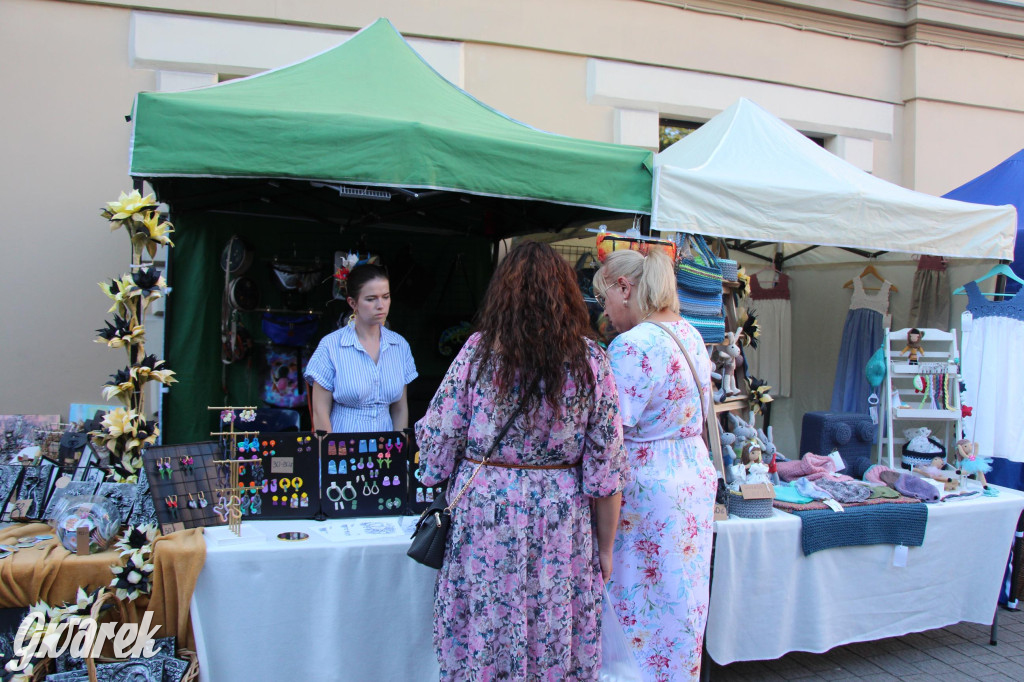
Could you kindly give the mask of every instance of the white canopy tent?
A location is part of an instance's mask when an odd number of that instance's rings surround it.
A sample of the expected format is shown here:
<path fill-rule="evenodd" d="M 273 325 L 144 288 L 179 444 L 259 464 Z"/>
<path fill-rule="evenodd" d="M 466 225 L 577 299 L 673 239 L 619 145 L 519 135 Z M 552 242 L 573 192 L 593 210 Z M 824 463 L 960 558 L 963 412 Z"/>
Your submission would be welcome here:
<path fill-rule="evenodd" d="M 652 230 L 681 231 L 738 240 L 748 249 L 763 249 L 770 243 L 785 242 L 787 265 L 855 259 L 887 252 L 967 258 L 1012 259 L 1016 227 L 1016 209 L 1012 206 L 991 206 L 954 201 L 909 190 L 875 177 L 838 158 L 750 100 L 742 99 L 655 157 Z M 807 251 L 808 245 L 840 247 L 836 249 Z"/>

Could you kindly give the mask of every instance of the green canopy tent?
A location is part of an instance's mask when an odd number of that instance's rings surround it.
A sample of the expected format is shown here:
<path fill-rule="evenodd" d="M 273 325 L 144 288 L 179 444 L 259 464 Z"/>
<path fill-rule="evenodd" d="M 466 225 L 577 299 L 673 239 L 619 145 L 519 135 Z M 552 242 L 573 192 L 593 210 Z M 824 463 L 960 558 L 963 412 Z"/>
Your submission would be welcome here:
<path fill-rule="evenodd" d="M 358 247 L 381 253 L 387 263 L 402 262 L 403 283 L 395 282 L 394 328 L 422 350 L 436 346 L 436 336 L 430 328 L 436 318 L 470 315 L 488 278 L 495 241 L 514 235 L 555 231 L 615 214 L 650 213 L 652 154 L 646 150 L 546 133 L 516 121 L 482 103 L 444 79 L 417 54 L 387 20 L 380 19 L 339 46 L 298 63 L 258 75 L 181 93 L 139 93 L 134 106 L 130 169 L 136 182 L 148 181 L 169 209 L 176 229 L 166 334 L 166 358 L 182 378 L 163 402 L 165 443 L 202 439 L 209 429 L 194 406 L 259 401 L 254 367 L 229 372 L 227 397 L 221 389 L 220 294 L 225 285 L 217 254 L 232 234 L 239 234 L 255 249 L 257 266 L 284 252 L 328 254 L 335 250 Z M 424 390 L 442 373 L 446 363 L 424 352 L 417 356 Z M 330 330 L 339 312 L 328 304 L 321 331 Z M 309 301 L 330 299 L 329 284 L 310 293 Z M 274 306 L 281 296 L 265 286 L 263 305 Z M 260 325 L 252 313 L 245 322 L 252 330 Z M 403 310 L 402 288 L 412 302 Z"/>

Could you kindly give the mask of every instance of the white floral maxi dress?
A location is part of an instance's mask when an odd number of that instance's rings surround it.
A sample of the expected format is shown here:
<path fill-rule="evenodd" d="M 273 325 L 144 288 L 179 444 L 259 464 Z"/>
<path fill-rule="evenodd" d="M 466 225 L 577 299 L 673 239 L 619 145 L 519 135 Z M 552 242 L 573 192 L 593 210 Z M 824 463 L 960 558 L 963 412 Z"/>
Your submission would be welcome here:
<path fill-rule="evenodd" d="M 667 324 L 684 343 L 696 367 L 703 392 L 700 397 L 688 366 L 674 339 L 654 324 L 641 324 L 617 337 L 608 348 L 618 390 L 630 472 L 623 493 L 623 506 L 614 550 L 614 568 L 609 587 L 615 609 L 646 681 L 699 680 L 704 630 L 707 616 L 716 473 L 700 434 L 703 427 L 699 398 L 710 408 L 709 394 L 711 362 L 699 334 L 686 320 Z"/>
<path fill-rule="evenodd" d="M 554 682 L 597 680 L 600 663 L 600 618 L 603 588 L 588 499 L 618 493 L 626 469 L 615 387 L 606 353 L 589 341 L 589 363 L 595 377 L 594 395 L 581 390 L 567 377 L 557 413 L 545 402 L 528 417 L 520 416 L 490 459 L 513 467 L 483 466 L 455 507 L 444 562 L 435 588 L 434 638 L 442 681 L 520 680 Z M 481 459 L 514 409 L 513 399 L 501 398 L 494 385 L 493 372 L 479 372 L 473 363 L 481 336 L 473 334 L 453 362 L 423 418 L 415 426 L 425 484 L 439 482 L 455 472 L 450 484 L 449 500 L 466 484 L 476 466 L 460 458 Z M 578 464 L 570 469 L 525 469 L 514 465 L 554 465 Z"/>

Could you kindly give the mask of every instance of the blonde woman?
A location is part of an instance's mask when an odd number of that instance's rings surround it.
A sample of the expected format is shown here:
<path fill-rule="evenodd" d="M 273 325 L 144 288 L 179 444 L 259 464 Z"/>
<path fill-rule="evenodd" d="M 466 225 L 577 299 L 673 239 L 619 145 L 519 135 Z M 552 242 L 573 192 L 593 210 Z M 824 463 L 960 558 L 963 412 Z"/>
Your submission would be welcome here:
<path fill-rule="evenodd" d="M 672 259 L 658 250 L 645 256 L 631 250 L 611 253 L 594 278 L 594 291 L 619 334 L 609 346 L 609 355 L 618 393 L 630 474 L 625 487 L 609 591 L 637 662 L 646 680 L 698 680 L 708 601 L 716 474 L 701 435 L 703 428 L 702 406 L 711 410 L 710 387 L 711 362 L 697 330 L 680 316 Z M 685 347 L 699 376 L 694 377 L 676 339 Z"/>

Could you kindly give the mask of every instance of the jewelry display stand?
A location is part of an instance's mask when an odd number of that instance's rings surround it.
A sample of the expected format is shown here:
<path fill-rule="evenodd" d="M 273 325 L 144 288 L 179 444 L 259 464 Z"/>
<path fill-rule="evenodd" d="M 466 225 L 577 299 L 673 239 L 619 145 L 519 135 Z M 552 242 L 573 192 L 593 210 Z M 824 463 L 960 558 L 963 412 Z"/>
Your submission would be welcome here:
<path fill-rule="evenodd" d="M 322 489 L 321 510 L 325 518 L 341 518 L 403 515 L 406 511 L 408 500 L 408 463 L 410 452 L 406 436 L 401 432 L 380 432 L 376 433 L 328 433 L 321 438 L 320 472 Z"/>

